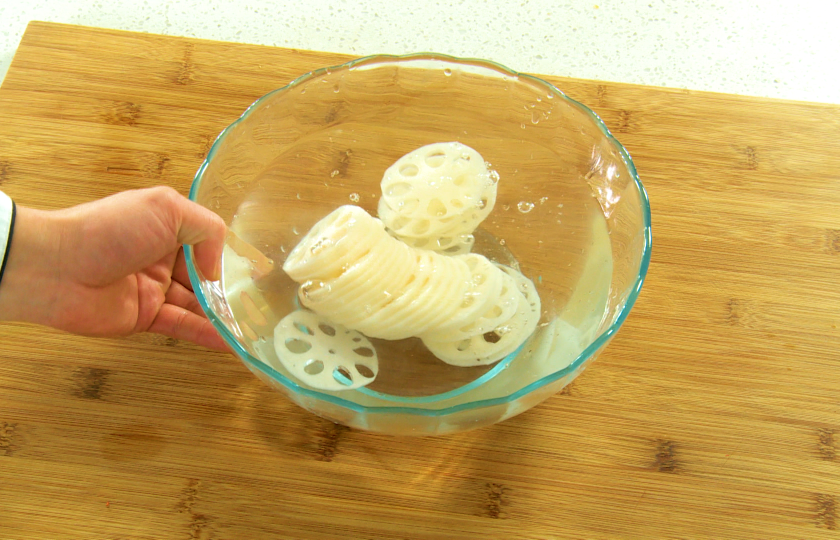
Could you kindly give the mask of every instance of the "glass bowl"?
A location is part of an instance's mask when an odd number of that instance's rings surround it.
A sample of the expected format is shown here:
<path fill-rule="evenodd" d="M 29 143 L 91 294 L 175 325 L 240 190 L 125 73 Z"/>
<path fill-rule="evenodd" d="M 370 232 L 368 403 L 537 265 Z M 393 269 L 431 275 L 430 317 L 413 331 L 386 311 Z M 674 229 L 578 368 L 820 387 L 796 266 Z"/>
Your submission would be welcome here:
<path fill-rule="evenodd" d="M 210 282 L 196 269 L 190 249 L 185 250 L 190 277 L 200 303 L 219 332 L 253 373 L 306 409 L 332 421 L 363 430 L 396 435 L 435 435 L 463 431 L 503 421 L 536 405 L 569 384 L 602 351 L 624 321 L 640 292 L 651 254 L 650 210 L 647 196 L 630 157 L 596 114 L 542 79 L 514 72 L 492 62 L 428 54 L 370 57 L 309 73 L 256 101 L 218 137 L 193 181 L 190 198 L 222 216 L 230 230 L 222 281 Z M 356 204 L 375 216 L 383 172 L 399 158 L 422 145 L 455 140 L 477 150 L 499 175 L 496 206 L 476 232 L 473 251 L 515 267 L 534 282 L 541 300 L 541 318 L 535 332 L 513 353 L 491 366 L 455 367 L 436 360 L 416 338 L 398 341 L 372 340 L 380 361 L 378 378 L 365 387 L 336 391 L 318 390 L 295 378 L 278 359 L 273 342 L 275 324 L 299 306 L 296 284 L 281 269 L 287 255 L 315 223 L 341 205 Z M 264 256 L 275 264 L 266 267 Z"/>

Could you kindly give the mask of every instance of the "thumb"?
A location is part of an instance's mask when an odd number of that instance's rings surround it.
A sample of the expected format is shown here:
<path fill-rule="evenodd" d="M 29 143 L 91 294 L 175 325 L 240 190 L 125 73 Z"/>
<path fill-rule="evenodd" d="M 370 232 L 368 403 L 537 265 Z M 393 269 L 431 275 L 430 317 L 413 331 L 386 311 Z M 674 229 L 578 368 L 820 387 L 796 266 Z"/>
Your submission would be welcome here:
<path fill-rule="evenodd" d="M 206 278 L 214 281 L 221 278 L 221 261 L 227 232 L 227 228 L 221 217 L 204 207 L 183 197 L 177 197 L 176 207 L 180 220 L 177 236 L 178 243 L 193 246 L 193 252 L 196 265 Z"/>

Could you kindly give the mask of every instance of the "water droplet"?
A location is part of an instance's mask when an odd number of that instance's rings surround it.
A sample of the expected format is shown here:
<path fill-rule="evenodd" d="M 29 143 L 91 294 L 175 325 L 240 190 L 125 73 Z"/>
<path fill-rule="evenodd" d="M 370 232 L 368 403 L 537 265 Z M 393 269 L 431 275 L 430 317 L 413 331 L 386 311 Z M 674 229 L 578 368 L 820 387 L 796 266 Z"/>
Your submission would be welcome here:
<path fill-rule="evenodd" d="M 534 124 L 538 124 L 541 118 L 541 114 L 537 111 L 536 110 L 532 112 L 531 119 L 531 123 Z"/>
<path fill-rule="evenodd" d="M 532 211 L 535 207 L 534 203 L 529 202 L 525 201 L 520 201 L 517 206 L 518 209 L 521 213 L 526 214 Z"/>
<path fill-rule="evenodd" d="M 554 99 L 554 97 L 555 97 L 553 93 L 548 93 L 546 97 L 549 99 Z"/>
<path fill-rule="evenodd" d="M 339 86 L 337 83 L 333 88 L 334 93 L 338 93 L 339 91 Z"/>
<path fill-rule="evenodd" d="M 301 94 L 305 94 L 306 92 L 306 87 L 302 87 L 304 88 L 301 88 L 300 92 Z"/>
<path fill-rule="evenodd" d="M 360 198 L 359 194 L 357 193 L 352 193 L 349 195 L 349 199 L 353 202 L 359 202 Z"/>
<path fill-rule="evenodd" d="M 522 123 L 520 127 L 522 128 L 520 129 L 525 129 L 526 127 L 525 123 Z"/>
<path fill-rule="evenodd" d="M 490 170 L 489 173 L 489 178 L 491 182 L 491 184 L 495 184 L 499 181 L 500 177 L 500 176 L 498 172 L 494 170 Z"/>
<path fill-rule="evenodd" d="M 508 211 L 510 208 L 510 206 L 508 205 L 503 205 L 503 207 L 502 207 L 504 211 Z"/>
<path fill-rule="evenodd" d="M 503 239 L 500 239 L 499 242 L 500 245 L 504 246 L 506 243 L 507 242 Z"/>
<path fill-rule="evenodd" d="M 548 201 L 548 197 L 546 196 L 539 198 L 540 205 L 541 204 L 543 204 Z"/>
<path fill-rule="evenodd" d="M 557 208 L 563 208 L 563 204 L 561 203 L 557 205 Z"/>
<path fill-rule="evenodd" d="M 283 253 L 286 253 L 286 249 L 285 247 L 281 245 L 280 247 L 280 251 Z"/>
<path fill-rule="evenodd" d="M 369 314 L 372 313 L 372 306 L 368 305 L 365 305 L 364 307 L 364 311 Z"/>
<path fill-rule="evenodd" d="M 266 339 L 264 336 L 260 336 L 258 340 L 260 344 L 261 343 L 266 343 L 267 340 Z"/>
<path fill-rule="evenodd" d="M 451 76 L 452 72 L 451 69 L 447 68 L 443 70 L 445 76 Z"/>
<path fill-rule="evenodd" d="M 340 172 L 337 168 L 330 173 L 330 177 L 333 178 L 340 174 Z"/>
<path fill-rule="evenodd" d="M 292 230 L 293 234 L 298 235 L 299 235 L 299 231 L 298 231 L 297 227 L 292 227 Z"/>
<path fill-rule="evenodd" d="M 476 207 L 480 210 L 485 208 L 487 204 L 487 200 L 483 198 L 476 203 Z"/>
<path fill-rule="evenodd" d="M 297 192 L 296 197 L 299 200 L 301 200 L 301 196 L 299 192 L 298 194 Z"/>
<path fill-rule="evenodd" d="M 484 163 L 486 168 L 488 169 L 492 168 L 492 164 L 490 162 L 486 161 Z"/>
<path fill-rule="evenodd" d="M 494 330 L 497 335 L 502 336 L 510 332 L 511 331 L 511 327 L 506 325 L 498 327 Z"/>

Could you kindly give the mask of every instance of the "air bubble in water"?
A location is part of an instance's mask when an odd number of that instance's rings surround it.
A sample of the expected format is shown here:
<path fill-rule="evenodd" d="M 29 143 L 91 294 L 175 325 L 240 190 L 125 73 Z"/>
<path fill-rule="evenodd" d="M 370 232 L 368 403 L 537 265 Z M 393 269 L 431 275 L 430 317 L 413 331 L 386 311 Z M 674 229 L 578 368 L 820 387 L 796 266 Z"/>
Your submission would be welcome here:
<path fill-rule="evenodd" d="M 529 202 L 525 201 L 520 201 L 517 206 L 518 209 L 521 213 L 526 214 L 533 210 L 535 206 L 534 203 Z"/>
<path fill-rule="evenodd" d="M 360 198 L 359 194 L 357 193 L 352 193 L 349 195 L 349 199 L 353 202 L 359 202 Z"/>
<path fill-rule="evenodd" d="M 443 70 L 445 76 L 451 76 L 452 72 L 451 69 L 447 68 Z"/>
<path fill-rule="evenodd" d="M 296 198 L 299 200 L 301 200 L 301 196 L 300 193 L 297 193 Z"/>
<path fill-rule="evenodd" d="M 330 173 L 330 177 L 333 178 L 340 174 L 340 172 L 337 168 Z"/>
<path fill-rule="evenodd" d="M 503 239 L 500 239 L 499 242 L 500 245 L 504 246 L 506 243 L 507 242 Z"/>
<path fill-rule="evenodd" d="M 525 123 L 522 123 L 520 127 L 522 128 L 520 129 L 525 129 L 526 127 Z"/>
<path fill-rule="evenodd" d="M 299 235 L 299 231 L 298 231 L 297 227 L 292 227 L 292 230 L 293 234 L 298 235 Z"/>
<path fill-rule="evenodd" d="M 532 113 L 531 118 L 531 123 L 534 124 L 538 124 L 541 118 L 541 113 L 537 112 L 539 111 L 534 110 Z"/>
<path fill-rule="evenodd" d="M 508 211 L 510 208 L 510 206 L 508 205 L 503 205 L 503 207 L 502 207 L 504 211 Z"/>
<path fill-rule="evenodd" d="M 333 245 L 333 241 L 329 238 L 324 237 L 320 239 L 315 243 L 311 246 L 310 251 L 312 255 L 316 255 L 325 249 L 329 248 Z"/>
<path fill-rule="evenodd" d="M 548 201 L 548 197 L 546 196 L 539 198 L 540 205 L 541 204 L 543 204 Z"/>
<path fill-rule="evenodd" d="M 321 290 L 325 293 L 329 293 L 332 287 L 327 283 L 319 281 L 313 281 L 309 280 L 302 284 L 300 289 L 300 293 L 304 298 L 308 299 Z"/>
<path fill-rule="evenodd" d="M 498 172 L 494 170 L 490 170 L 489 173 L 489 177 L 491 181 L 492 184 L 496 184 L 499 180 L 500 176 Z"/>

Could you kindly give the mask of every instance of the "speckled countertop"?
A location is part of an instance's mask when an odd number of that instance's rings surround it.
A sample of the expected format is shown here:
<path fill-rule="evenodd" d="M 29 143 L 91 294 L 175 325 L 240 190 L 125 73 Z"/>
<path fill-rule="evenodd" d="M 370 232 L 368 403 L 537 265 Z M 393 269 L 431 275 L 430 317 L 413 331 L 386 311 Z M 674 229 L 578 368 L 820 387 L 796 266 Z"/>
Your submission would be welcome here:
<path fill-rule="evenodd" d="M 367 0 L 244 1 L 224 0 L 13 0 L 0 2 L 0 77 L 4 76 L 28 21 L 39 20 L 229 41 L 328 51 L 359 55 L 429 51 L 495 60 L 515 70 L 573 77 L 822 102 L 840 103 L 840 4 L 836 0 L 803 2 L 789 0 L 737 1 L 590 0 L 586 1 L 526 0 L 465 0 L 459 1 Z"/>

